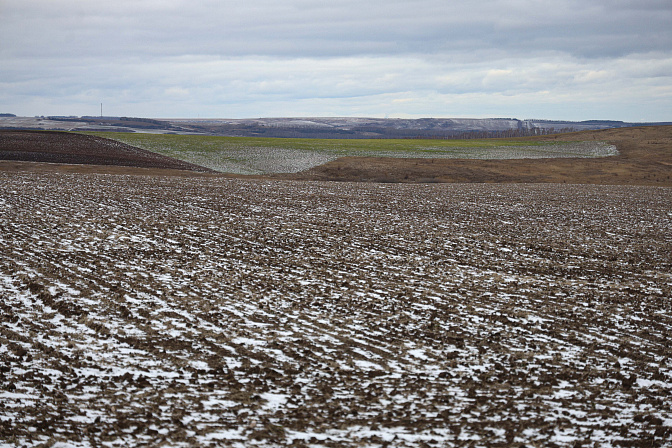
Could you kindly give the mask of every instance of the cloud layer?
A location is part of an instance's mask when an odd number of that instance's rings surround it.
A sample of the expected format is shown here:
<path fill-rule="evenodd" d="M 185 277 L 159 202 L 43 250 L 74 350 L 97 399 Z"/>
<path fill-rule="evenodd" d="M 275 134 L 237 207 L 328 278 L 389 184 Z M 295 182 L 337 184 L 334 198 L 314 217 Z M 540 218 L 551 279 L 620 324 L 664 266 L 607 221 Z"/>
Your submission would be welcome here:
<path fill-rule="evenodd" d="M 672 4 L 668 1 L 597 0 L 589 3 L 567 0 L 445 2 L 445 0 L 385 1 L 250 0 L 244 3 L 209 0 L 184 0 L 93 2 L 81 0 L 0 0 L 0 103 L 5 112 L 21 114 L 96 114 L 102 101 L 108 114 L 162 117 L 226 117 L 352 115 L 393 116 L 505 116 L 574 119 L 594 118 L 655 121 L 672 120 Z"/>

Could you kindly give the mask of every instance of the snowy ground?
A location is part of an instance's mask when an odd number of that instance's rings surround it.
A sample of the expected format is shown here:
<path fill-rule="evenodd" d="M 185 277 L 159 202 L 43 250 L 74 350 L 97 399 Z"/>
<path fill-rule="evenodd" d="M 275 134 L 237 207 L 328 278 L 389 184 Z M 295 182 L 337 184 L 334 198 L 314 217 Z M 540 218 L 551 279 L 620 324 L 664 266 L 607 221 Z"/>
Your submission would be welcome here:
<path fill-rule="evenodd" d="M 393 446 L 671 446 L 672 426 L 672 189 L 544 185 L 401 185 L 305 183 L 212 179 L 0 173 L 0 446 L 106 447 L 147 446 Z"/>
<path fill-rule="evenodd" d="M 535 144 L 523 145 L 512 140 L 495 146 L 492 142 L 481 141 L 480 146 L 469 140 L 457 141 L 415 140 L 394 140 L 274 139 L 236 138 L 225 137 L 159 136 L 142 133 L 108 133 L 103 136 L 135 147 L 181 160 L 220 172 L 251 175 L 282 173 L 298 173 L 344 157 L 452 159 L 479 159 L 483 160 L 585 158 L 611 157 L 619 154 L 616 146 L 600 141 L 540 142 Z"/>

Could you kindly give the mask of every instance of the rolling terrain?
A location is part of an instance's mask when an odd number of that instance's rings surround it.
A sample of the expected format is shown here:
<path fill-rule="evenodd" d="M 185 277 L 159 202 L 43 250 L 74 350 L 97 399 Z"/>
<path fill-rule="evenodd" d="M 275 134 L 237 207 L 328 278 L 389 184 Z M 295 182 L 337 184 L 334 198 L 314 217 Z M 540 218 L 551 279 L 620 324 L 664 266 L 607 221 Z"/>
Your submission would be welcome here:
<path fill-rule="evenodd" d="M 504 118 L 422 118 L 416 119 L 353 117 L 308 117 L 294 118 L 288 117 L 233 119 L 220 118 L 160 119 L 125 117 L 91 116 L 78 117 L 74 116 L 18 117 L 11 114 L 0 114 L 0 128 L 11 129 L 32 129 L 89 132 L 95 131 L 188 134 L 248 137 L 287 138 L 365 139 L 378 138 L 475 138 L 514 137 L 576 131 L 658 125 L 668 125 L 672 123 L 630 123 L 621 121 L 603 120 L 572 121 Z"/>
<path fill-rule="evenodd" d="M 672 186 L 672 126 L 626 128 L 579 132 L 531 138 L 524 138 L 519 140 L 564 142 L 583 141 L 602 141 L 615 146 L 618 151 L 618 155 L 598 158 L 559 158 L 500 160 L 479 160 L 436 158 L 384 158 L 344 157 L 300 173 L 277 176 L 284 178 L 299 180 L 363 181 L 384 182 L 440 182 L 471 183 L 555 183 L 621 185 L 639 185 Z"/>
<path fill-rule="evenodd" d="M 80 172 L 95 172 L 153 174 L 152 169 L 127 168 L 111 165 L 81 165 L 94 162 L 91 156 L 102 157 L 113 147 L 128 148 L 121 158 L 127 162 L 141 153 L 153 160 L 148 166 L 157 166 L 157 159 L 162 157 L 163 168 L 172 167 L 178 169 L 173 175 L 196 175 L 195 170 L 213 175 L 261 177 L 294 180 L 308 180 L 433 183 L 439 182 L 494 183 L 552 183 L 672 186 L 672 126 L 652 126 L 648 127 L 612 129 L 527 138 L 456 141 L 452 140 L 353 140 L 261 139 L 168 135 L 115 134 L 127 144 L 66 133 L 26 133 L 33 139 L 55 136 L 63 141 L 74 140 L 69 144 L 45 144 L 24 152 L 16 150 L 23 145 L 31 145 L 30 138 L 15 144 L 11 131 L 0 131 L 0 170 Z M 601 148 L 616 148 L 617 154 L 606 157 L 594 157 L 590 153 L 571 155 L 576 142 L 599 142 Z M 552 149 L 541 159 L 521 157 L 546 149 Z M 69 162 L 74 164 L 53 164 L 23 163 L 32 160 Z M 90 146 L 89 153 L 80 151 L 82 141 L 103 146 Z M 566 145 L 560 154 L 551 150 L 559 143 Z M 153 151 L 144 151 L 127 143 L 135 144 Z M 173 157 L 186 158 L 187 165 Z M 216 174 L 211 171 L 223 171 L 227 174 Z M 458 159 L 467 156 L 477 159 Z M 164 169 L 157 174 L 168 174 Z"/>
<path fill-rule="evenodd" d="M 161 446 L 186 447 L 404 447 L 533 446 L 668 447 L 672 438 L 672 249 L 671 127 L 606 130 L 544 138 L 608 142 L 619 154 L 600 158 L 486 160 L 419 158 L 344 157 L 302 172 L 233 177 L 97 137 L 63 133 L 30 133 L 17 143 L 0 131 L 0 151 L 18 153 L 25 160 L 0 160 L 0 447 L 92 447 Z M 94 165 L 102 160 L 136 166 Z"/>
<path fill-rule="evenodd" d="M 203 166 L 225 173 L 265 175 L 301 172 L 344 157 L 356 157 L 408 159 L 476 159 L 480 160 L 580 158 L 610 157 L 619 153 L 615 146 L 599 141 L 578 141 L 562 142 L 516 139 L 470 139 L 466 140 L 404 139 L 324 139 L 302 138 L 267 138 L 121 133 L 96 133 L 96 135 Z"/>

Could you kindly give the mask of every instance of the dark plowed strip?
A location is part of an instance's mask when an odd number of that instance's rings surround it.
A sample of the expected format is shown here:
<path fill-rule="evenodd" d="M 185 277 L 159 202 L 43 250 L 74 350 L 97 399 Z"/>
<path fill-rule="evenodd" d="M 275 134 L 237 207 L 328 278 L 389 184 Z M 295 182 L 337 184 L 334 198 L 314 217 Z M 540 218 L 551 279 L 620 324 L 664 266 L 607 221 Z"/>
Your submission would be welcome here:
<path fill-rule="evenodd" d="M 112 140 L 94 136 L 63 132 L 47 131 L 22 131 L 0 131 L 0 160 L 8 160 L 72 164 L 126 166 L 130 167 L 176 169 L 203 172 L 214 172 L 207 168 L 151 152 Z"/>

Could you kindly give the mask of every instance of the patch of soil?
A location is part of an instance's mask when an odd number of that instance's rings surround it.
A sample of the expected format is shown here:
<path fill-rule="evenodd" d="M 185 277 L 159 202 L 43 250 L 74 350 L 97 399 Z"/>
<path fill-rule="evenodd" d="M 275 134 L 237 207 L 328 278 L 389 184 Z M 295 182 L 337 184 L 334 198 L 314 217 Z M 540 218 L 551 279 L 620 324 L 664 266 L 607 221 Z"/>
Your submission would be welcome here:
<path fill-rule="evenodd" d="M 143 168 L 183 170 L 199 172 L 215 172 L 210 169 L 141 149 L 112 140 L 94 136 L 72 133 L 52 131 L 2 130 L 0 134 L 0 160 L 9 161 L 34 162 L 42 162 L 62 164 L 116 166 Z M 3 168 L 12 170 L 12 164 L 4 163 Z M 14 165 L 15 169 L 19 166 Z"/>
<path fill-rule="evenodd" d="M 622 185 L 641 185 L 672 186 L 672 126 L 648 126 L 642 127 L 588 131 L 539 137 L 525 138 L 531 141 L 604 141 L 617 147 L 619 155 L 610 157 L 589 159 L 584 158 L 492 160 L 446 159 L 345 157 L 299 173 L 274 175 L 275 178 L 302 180 L 357 181 L 372 182 L 400 182 L 421 183 L 425 182 L 474 183 L 556 183 Z"/>

